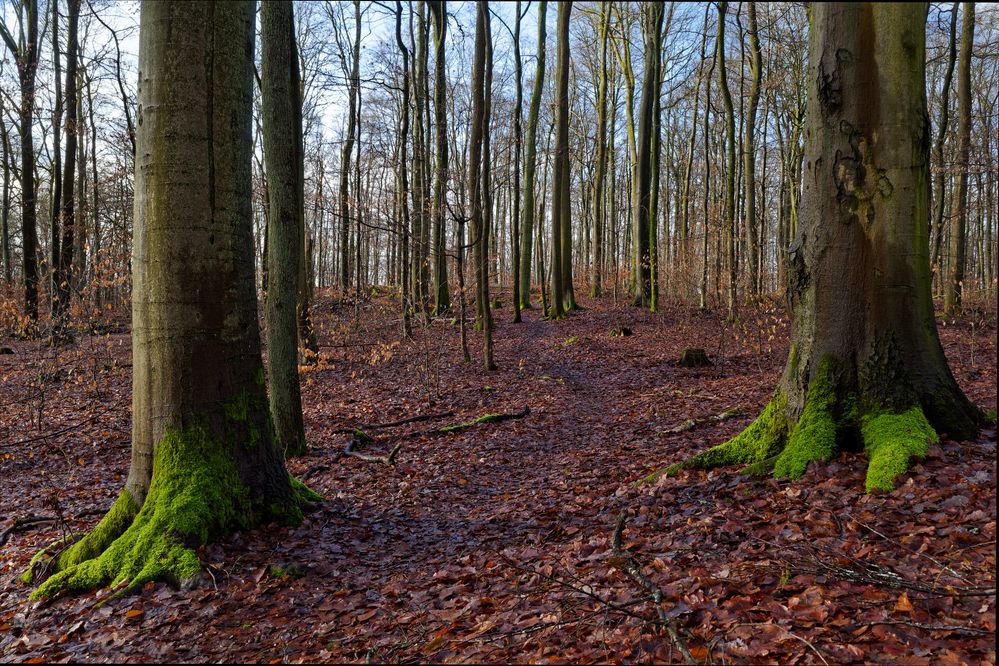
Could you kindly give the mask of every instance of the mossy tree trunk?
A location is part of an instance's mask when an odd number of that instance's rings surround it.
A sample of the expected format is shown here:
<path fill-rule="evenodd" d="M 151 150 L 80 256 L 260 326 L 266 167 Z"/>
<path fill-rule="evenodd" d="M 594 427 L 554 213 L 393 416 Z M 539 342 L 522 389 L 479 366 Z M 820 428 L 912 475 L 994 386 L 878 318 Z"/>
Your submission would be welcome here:
<path fill-rule="evenodd" d="M 981 412 L 967 400 L 951 375 L 938 338 L 930 292 L 928 241 L 929 175 L 929 128 L 924 87 L 926 4 L 831 3 L 814 5 L 811 38 L 805 177 L 801 222 L 789 251 L 788 286 L 792 325 L 792 347 L 786 368 L 773 398 L 760 417 L 739 436 L 671 469 L 750 463 L 756 471 L 771 470 L 778 476 L 800 477 L 811 460 L 828 459 L 840 448 L 861 444 L 869 456 L 867 489 L 891 489 L 895 478 L 943 432 L 954 438 L 972 438 L 982 418 Z"/>
<path fill-rule="evenodd" d="M 234 531 L 272 522 L 297 524 L 309 492 L 288 476 L 269 421 L 257 322 L 253 256 L 250 173 L 254 2 L 150 3 L 142 4 L 140 24 L 138 147 L 136 158 L 133 312 L 133 418 L 132 461 L 125 487 L 113 507 L 93 531 L 63 553 L 48 569 L 55 574 L 33 593 L 38 598 L 125 582 L 131 588 L 156 578 L 183 582 L 197 577 L 200 566 L 194 547 Z"/>
<path fill-rule="evenodd" d="M 289 0 L 264 3 L 261 8 L 261 71 L 263 143 L 269 190 L 269 206 L 267 243 L 268 287 L 266 306 L 269 394 L 270 410 L 278 446 L 289 456 L 303 454 L 306 448 L 298 368 L 298 328 L 297 305 L 301 262 L 305 260 L 303 253 L 303 199 L 300 195 L 303 187 L 299 170 L 303 157 L 301 145 L 298 60 L 295 53 L 293 9 Z"/>

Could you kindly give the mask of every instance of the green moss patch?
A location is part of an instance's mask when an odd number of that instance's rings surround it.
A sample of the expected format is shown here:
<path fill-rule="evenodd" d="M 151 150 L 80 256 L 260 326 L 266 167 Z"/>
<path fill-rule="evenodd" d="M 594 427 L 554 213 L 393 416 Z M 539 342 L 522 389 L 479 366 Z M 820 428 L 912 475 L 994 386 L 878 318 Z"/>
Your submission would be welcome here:
<path fill-rule="evenodd" d="M 869 457 L 866 487 L 868 492 L 874 490 L 893 491 L 895 478 L 908 470 L 913 458 L 921 458 L 925 456 L 930 442 L 937 443 L 939 438 L 919 406 L 915 406 L 902 413 L 885 413 L 865 415 L 862 420 L 861 429 L 865 449 Z"/>
<path fill-rule="evenodd" d="M 146 500 L 136 515 L 128 491 L 123 492 L 112 509 L 93 532 L 59 558 L 55 574 L 33 592 L 32 599 L 48 598 L 64 592 L 84 591 L 127 581 L 130 589 L 152 580 L 171 580 L 177 582 L 192 579 L 199 573 L 200 563 L 194 548 L 230 531 L 249 527 L 252 523 L 248 494 L 237 473 L 235 464 L 223 446 L 204 428 L 199 426 L 183 431 L 167 429 L 156 451 L 154 462 L 155 474 Z"/>
<path fill-rule="evenodd" d="M 686 460 L 656 471 L 640 480 L 640 483 L 650 483 L 662 476 L 676 476 L 682 469 L 706 469 L 730 465 L 751 465 L 772 459 L 783 447 L 790 425 L 786 414 L 787 398 L 778 390 L 760 415 L 736 437 L 720 445 L 711 448 Z"/>
<path fill-rule="evenodd" d="M 774 462 L 774 476 L 797 479 L 806 471 L 808 463 L 814 460 L 828 460 L 837 452 L 836 440 L 838 427 L 836 418 L 837 396 L 834 375 L 834 363 L 831 358 L 824 358 L 820 362 L 815 375 L 809 383 L 804 408 L 798 421 L 791 433 L 786 445 Z"/>

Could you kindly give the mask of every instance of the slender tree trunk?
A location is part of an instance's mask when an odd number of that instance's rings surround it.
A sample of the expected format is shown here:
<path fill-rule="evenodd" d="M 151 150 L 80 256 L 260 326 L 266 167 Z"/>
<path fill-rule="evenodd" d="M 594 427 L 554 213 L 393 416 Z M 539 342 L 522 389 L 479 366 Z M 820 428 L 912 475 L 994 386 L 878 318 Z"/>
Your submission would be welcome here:
<path fill-rule="evenodd" d="M 749 263 L 749 290 L 751 295 L 758 295 L 761 260 L 757 226 L 756 204 L 755 133 L 756 118 L 761 88 L 763 62 L 757 24 L 756 4 L 752 2 L 747 4 L 748 14 L 748 33 L 751 50 L 750 70 L 752 79 L 745 124 L 744 159 L 743 173 L 745 180 L 745 215 L 748 246 L 747 250 Z"/>
<path fill-rule="evenodd" d="M 401 241 L 402 253 L 402 263 L 400 273 L 402 277 L 401 293 L 402 311 L 402 335 L 405 340 L 411 337 L 410 319 L 411 305 L 409 261 L 410 225 L 408 167 L 408 148 L 410 84 L 409 51 L 402 37 L 402 3 L 396 0 L 396 41 L 403 58 L 403 74 L 402 105 L 400 111 L 400 137 L 398 166 L 400 189 L 398 196 L 398 204 L 401 210 L 402 237 Z"/>
<path fill-rule="evenodd" d="M 736 317 L 737 297 L 737 285 L 735 239 L 736 234 L 735 225 L 736 156 L 735 143 L 735 120 L 732 99 L 728 84 L 725 51 L 725 24 L 728 2 L 720 2 L 717 45 L 719 76 L 719 85 L 724 103 L 726 118 L 726 188 L 725 221 L 728 267 L 728 287 L 727 291 L 728 321 L 734 321 Z"/>
<path fill-rule="evenodd" d="M 434 29 L 435 55 L 435 83 L 434 88 L 436 143 L 436 168 L 434 190 L 433 251 L 434 263 L 434 314 L 440 315 L 448 311 L 451 305 L 448 283 L 446 247 L 446 218 L 448 167 L 446 89 L 446 51 L 445 47 L 447 10 L 445 0 L 436 0 L 429 3 Z"/>
<path fill-rule="evenodd" d="M 694 96 L 694 104 L 691 123 L 691 131 L 683 180 L 684 181 L 681 208 L 681 219 L 679 231 L 680 237 L 680 249 L 684 264 L 690 261 L 689 234 L 689 217 L 691 182 L 696 141 L 700 95 L 700 87 L 702 82 L 705 59 L 708 25 L 710 13 L 710 6 L 706 6 L 705 10 L 700 51 L 700 58 Z"/>
<path fill-rule="evenodd" d="M 967 237 L 968 181 L 972 97 L 970 80 L 972 51 L 974 40 L 975 3 L 966 1 L 963 5 L 963 17 L 960 54 L 958 65 L 958 140 L 956 166 L 955 191 L 952 197 L 952 210 L 950 228 L 950 273 L 944 289 L 944 311 L 947 317 L 961 312 L 963 287 L 965 278 Z"/>
<path fill-rule="evenodd" d="M 80 0 L 68 0 L 68 11 L 65 116 L 66 152 L 62 175 L 62 200 L 59 212 L 61 239 L 58 247 L 59 251 L 53 272 L 53 340 L 58 341 L 66 339 L 67 333 L 66 329 L 73 279 L 73 257 L 75 246 L 76 218 L 74 189 L 77 145 L 78 139 L 78 58 L 79 54 L 78 31 Z"/>
<path fill-rule="evenodd" d="M 544 85 L 546 54 L 546 0 L 540 0 L 538 7 L 538 51 L 534 85 L 527 119 L 524 173 L 523 221 L 522 230 L 522 247 L 525 260 L 521 263 L 520 282 L 521 307 L 528 310 L 532 307 L 530 300 L 531 278 L 531 262 L 534 233 L 536 206 L 535 200 L 537 156 L 537 128 Z M 543 220 L 539 220 L 538 226 L 543 226 Z"/>
<path fill-rule="evenodd" d="M 950 91 L 957 55 L 956 33 L 960 3 L 954 2 L 952 7 L 949 40 L 948 63 L 945 72 L 940 103 L 940 120 L 934 148 L 934 159 L 938 168 L 934 181 L 934 190 L 932 200 L 934 207 L 934 215 L 932 233 L 934 237 L 931 264 L 934 275 L 939 275 L 944 222 L 946 179 L 944 163 L 944 147 L 949 121 Z"/>
<path fill-rule="evenodd" d="M 10 188 L 11 172 L 11 151 L 8 130 L 4 114 L 3 101 L 0 97 L 0 148 L 3 152 L 3 178 L 2 201 L 0 201 L 0 257 L 3 263 L 3 278 L 6 285 L 12 281 L 12 274 L 9 223 L 9 216 L 11 204 Z"/>
<path fill-rule="evenodd" d="M 352 54 L 353 62 L 350 77 L 349 103 L 347 133 L 342 150 L 339 195 L 340 230 L 339 243 L 339 260 L 340 266 L 339 281 L 341 289 L 346 293 L 350 282 L 350 258 L 349 247 L 350 225 L 350 209 L 349 188 L 350 166 L 355 137 L 357 119 L 355 114 L 358 104 L 360 75 L 359 71 L 360 61 L 361 17 L 360 0 L 354 0 L 355 14 L 355 35 Z"/>
<path fill-rule="evenodd" d="M 300 191 L 305 186 L 299 177 L 303 155 L 300 132 L 301 108 L 299 101 L 298 60 L 295 54 L 293 9 L 290 0 L 263 3 L 261 7 L 261 114 L 263 126 L 264 157 L 269 178 L 269 214 L 267 218 L 268 270 L 269 280 L 266 306 L 269 394 L 270 411 L 277 445 L 288 456 L 302 455 L 306 447 L 298 368 L 298 319 L 297 312 L 300 266 L 304 260 L 300 201 Z"/>
<path fill-rule="evenodd" d="M 523 17 L 521 11 L 521 1 L 517 0 L 515 6 L 515 24 L 513 41 L 515 73 L 515 103 L 513 128 L 514 134 L 514 159 L 512 167 L 512 196 L 513 200 L 511 226 L 512 256 L 512 303 L 514 311 L 513 323 L 521 323 L 522 302 L 520 274 L 521 270 L 521 262 L 529 263 L 530 258 L 524 259 L 521 255 L 520 219 L 521 213 L 521 162 L 523 138 L 522 124 L 523 102 L 522 63 L 520 48 L 521 22 Z"/>
<path fill-rule="evenodd" d="M 65 101 L 62 86 L 62 54 L 59 36 L 60 20 L 58 0 L 52 0 L 50 4 L 52 35 L 52 57 L 53 61 L 55 96 L 52 118 L 53 149 L 51 179 L 50 237 L 48 267 L 50 309 L 55 331 L 61 328 L 57 320 L 59 313 L 58 297 L 60 292 L 57 286 L 59 282 L 58 268 L 60 259 L 60 223 L 62 207 L 62 190 L 64 182 L 62 178 L 62 148 L 61 143 L 63 128 L 63 117 Z"/>
<path fill-rule="evenodd" d="M 610 10 L 608 0 L 602 0 L 600 7 L 599 38 L 600 42 L 600 67 L 596 106 L 597 118 L 596 151 L 596 161 L 593 188 L 593 280 L 590 296 L 601 297 L 603 292 L 602 273 L 605 253 L 604 242 L 605 213 L 604 204 L 605 193 L 604 189 L 607 161 L 607 122 L 608 74 L 607 69 Z"/>
<path fill-rule="evenodd" d="M 493 369 L 491 337 L 491 317 L 488 300 L 488 230 L 485 223 L 484 209 L 490 205 L 488 193 L 484 191 L 485 177 L 482 172 L 488 169 L 488 163 L 484 158 L 485 135 L 488 131 L 488 116 L 486 109 L 488 96 L 487 87 L 489 61 L 488 52 L 491 48 L 489 33 L 489 11 L 487 2 L 479 0 L 477 4 L 476 27 L 472 84 L 471 136 L 469 150 L 468 184 L 471 207 L 472 241 L 475 259 L 476 291 L 478 322 L 484 335 L 484 366 L 487 371 Z"/>

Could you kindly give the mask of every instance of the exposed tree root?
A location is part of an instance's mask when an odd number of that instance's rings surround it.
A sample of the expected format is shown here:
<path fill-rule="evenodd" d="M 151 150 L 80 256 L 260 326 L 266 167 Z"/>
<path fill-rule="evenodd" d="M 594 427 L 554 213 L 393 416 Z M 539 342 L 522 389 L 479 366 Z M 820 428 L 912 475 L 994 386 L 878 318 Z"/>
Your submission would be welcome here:
<path fill-rule="evenodd" d="M 827 357 L 821 361 L 809 385 L 803 409 L 795 421 L 789 412 L 785 396 L 778 390 L 758 418 L 735 438 L 644 477 L 639 483 L 651 482 L 662 476 L 675 476 L 683 469 L 706 469 L 731 465 L 745 465 L 744 471 L 751 474 L 772 474 L 777 478 L 800 479 L 811 461 L 830 460 L 848 439 L 859 434 L 869 459 L 866 490 L 892 491 L 894 480 L 910 468 L 912 460 L 925 456 L 929 443 L 939 441 L 937 434 L 928 421 L 921 406 L 915 405 L 903 411 L 889 409 L 859 408 L 861 401 L 855 394 L 839 395 L 836 388 L 834 362 Z"/>
<path fill-rule="evenodd" d="M 228 533 L 273 521 L 287 525 L 298 524 L 302 518 L 302 510 L 320 497 L 295 479 L 290 480 L 290 490 L 284 499 L 258 497 L 242 483 L 233 460 L 224 447 L 202 426 L 181 431 L 168 429 L 156 450 L 153 479 L 142 507 L 137 507 L 128 490 L 123 490 L 118 499 L 94 530 L 45 566 L 54 573 L 31 594 L 33 599 L 48 599 L 69 592 L 84 591 L 123 583 L 120 593 L 152 580 L 164 580 L 183 585 L 197 579 L 201 568 L 195 548 Z M 34 563 L 22 580 L 30 582 L 36 569 Z"/>

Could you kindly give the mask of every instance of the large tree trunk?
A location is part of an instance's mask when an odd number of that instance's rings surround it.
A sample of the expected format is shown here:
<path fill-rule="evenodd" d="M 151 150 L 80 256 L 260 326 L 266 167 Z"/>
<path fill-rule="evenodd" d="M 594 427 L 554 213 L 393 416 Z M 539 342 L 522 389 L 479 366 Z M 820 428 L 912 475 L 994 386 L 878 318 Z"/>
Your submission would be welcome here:
<path fill-rule="evenodd" d="M 784 373 L 772 400 L 758 419 L 736 438 L 671 468 L 749 463 L 758 471 L 771 468 L 777 476 L 800 477 L 810 460 L 827 459 L 859 438 L 870 459 L 866 488 L 887 490 L 941 432 L 953 438 L 972 438 L 983 415 L 966 399 L 951 375 L 937 335 L 931 298 L 928 247 L 929 165 L 929 129 L 924 88 L 926 4 L 831 3 L 814 5 L 810 45 L 808 127 L 805 155 L 807 167 L 801 224 L 789 252 L 788 285 L 792 323 L 792 347 Z"/>
<path fill-rule="evenodd" d="M 266 306 L 269 394 L 269 403 L 277 444 L 286 456 L 303 454 L 306 447 L 298 367 L 298 324 L 297 307 L 301 264 L 303 260 L 303 212 L 301 208 L 303 184 L 298 175 L 303 155 L 300 130 L 301 108 L 299 101 L 298 60 L 295 53 L 293 11 L 290 1 L 264 3 L 261 8 L 261 109 L 265 163 L 268 176 L 269 206 L 267 242 L 268 282 Z"/>
<path fill-rule="evenodd" d="M 540 0 L 538 10 L 538 47 L 534 86 L 527 119 L 524 172 L 523 220 L 522 229 L 522 250 L 524 258 L 519 275 L 521 307 L 530 310 L 531 266 L 536 208 L 535 198 L 536 188 L 537 150 L 537 128 L 545 74 L 546 48 L 546 0 Z"/>
<path fill-rule="evenodd" d="M 199 574 L 200 562 L 193 548 L 212 539 L 269 522 L 297 524 L 308 491 L 288 476 L 269 428 L 254 288 L 250 171 L 254 3 L 144 3 L 141 10 L 138 148 L 136 158 L 133 314 L 133 418 L 132 463 L 123 493 L 95 530 L 63 553 L 50 569 L 58 572 L 33 593 L 36 598 L 127 581 L 130 589 L 152 579 L 191 580 Z"/>

